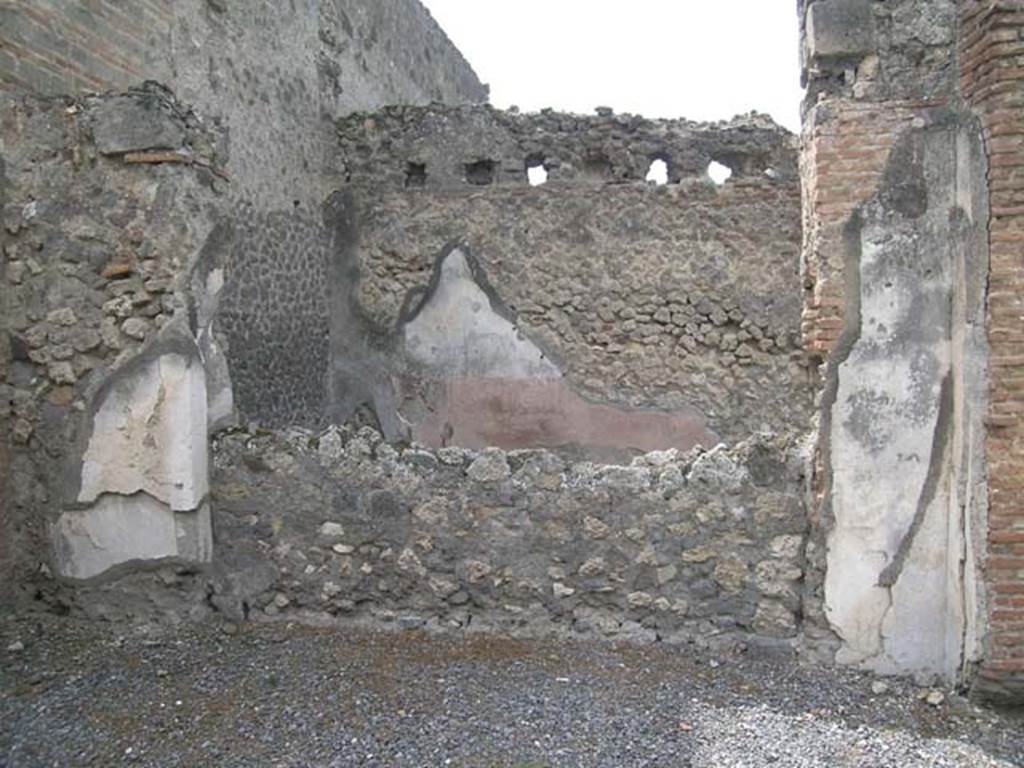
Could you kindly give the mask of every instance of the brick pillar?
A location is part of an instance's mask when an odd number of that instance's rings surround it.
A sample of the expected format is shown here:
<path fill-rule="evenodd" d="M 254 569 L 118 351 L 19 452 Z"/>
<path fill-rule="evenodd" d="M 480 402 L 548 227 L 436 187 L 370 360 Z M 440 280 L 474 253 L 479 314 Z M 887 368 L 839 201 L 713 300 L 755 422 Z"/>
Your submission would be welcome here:
<path fill-rule="evenodd" d="M 1001 697 L 1024 697 L 1024 476 L 1024 249 L 1024 0 L 961 0 L 959 7 L 959 52 L 962 95 L 982 121 L 989 164 L 990 223 L 989 227 L 990 257 L 987 333 L 990 350 L 990 410 L 986 421 L 987 437 L 989 506 L 988 556 L 985 575 L 989 597 L 989 642 L 977 685 L 982 692 Z"/>

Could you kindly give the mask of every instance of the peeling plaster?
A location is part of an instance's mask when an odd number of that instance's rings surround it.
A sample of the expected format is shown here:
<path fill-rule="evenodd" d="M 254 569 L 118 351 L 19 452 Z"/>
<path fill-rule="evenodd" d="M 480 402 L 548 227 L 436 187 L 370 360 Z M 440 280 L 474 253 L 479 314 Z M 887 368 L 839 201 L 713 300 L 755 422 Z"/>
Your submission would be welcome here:
<path fill-rule="evenodd" d="M 557 379 L 563 375 L 537 346 L 523 336 L 513 323 L 495 309 L 490 296 L 477 282 L 466 249 L 456 246 L 440 260 L 439 279 L 414 315 L 404 323 L 401 329 L 404 349 L 408 358 L 438 375 L 462 377 Z"/>
<path fill-rule="evenodd" d="M 82 459 L 81 482 L 76 501 L 83 504 L 91 503 L 104 493 L 132 494 L 142 490 L 175 510 L 195 510 L 207 493 L 206 402 L 205 373 L 198 359 L 170 353 L 160 356 L 121 380 L 107 394 L 94 416 L 91 435 Z"/>
<path fill-rule="evenodd" d="M 513 448 L 542 446 L 581 449 L 589 455 L 609 460 L 652 450 L 716 446 L 719 437 L 707 428 L 706 419 L 696 409 L 682 408 L 671 411 L 619 407 L 587 400 L 574 391 L 550 356 L 516 327 L 515 315 L 506 308 L 466 245 L 455 242 L 437 260 L 428 289 L 407 298 L 398 332 L 403 359 L 426 383 L 404 392 L 412 438 L 429 446 L 458 445 L 473 448 L 492 446 Z"/>
<path fill-rule="evenodd" d="M 842 642 L 836 660 L 888 672 L 919 672 L 954 679 L 962 668 L 965 631 L 964 509 L 954 502 L 965 466 L 953 453 L 965 420 L 974 417 L 976 391 L 963 393 L 963 382 L 954 375 L 954 358 L 973 351 L 964 347 L 963 316 L 954 314 L 954 296 L 964 289 L 957 262 L 961 240 L 970 236 L 957 215 L 955 180 L 959 139 L 946 112 L 929 127 L 907 131 L 894 148 L 879 193 L 856 212 L 846 228 L 847 326 L 829 365 L 823 402 L 822 435 L 826 477 L 827 570 L 825 580 L 825 615 Z"/>
<path fill-rule="evenodd" d="M 208 506 L 207 377 L 196 346 L 184 328 L 172 325 L 149 347 L 111 375 L 94 396 L 85 421 L 80 458 L 71 457 L 66 507 L 53 526 L 57 571 L 66 578 L 90 579 L 124 563 L 174 557 L 196 562 L 209 561 L 212 555 L 212 533 Z"/>
<path fill-rule="evenodd" d="M 64 511 L 55 524 L 53 532 L 60 576 L 72 579 L 88 579 L 100 576 L 116 566 L 138 561 L 150 561 L 176 558 L 194 562 L 209 562 L 212 557 L 212 540 L 209 507 L 205 502 L 193 511 L 173 511 L 165 504 L 145 493 L 129 495 L 107 494 L 101 496 L 87 509 Z"/>

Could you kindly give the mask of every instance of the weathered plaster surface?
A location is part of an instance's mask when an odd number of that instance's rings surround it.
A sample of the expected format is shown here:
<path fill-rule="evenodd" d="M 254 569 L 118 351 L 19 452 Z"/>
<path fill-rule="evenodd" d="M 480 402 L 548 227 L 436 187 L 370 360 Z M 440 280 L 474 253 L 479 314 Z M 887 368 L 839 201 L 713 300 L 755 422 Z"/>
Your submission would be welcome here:
<path fill-rule="evenodd" d="M 87 425 L 90 431 L 82 454 L 70 456 L 72 478 L 71 503 L 61 514 L 54 527 L 57 568 L 62 577 L 90 579 L 122 563 L 174 557 L 203 563 L 212 557 L 212 535 L 207 497 L 209 493 L 206 374 L 192 341 L 172 327 L 147 350 L 109 378 L 95 398 L 96 408 Z"/>
<path fill-rule="evenodd" d="M 106 492 L 128 495 L 141 491 L 165 503 L 173 510 L 196 509 L 208 491 L 206 430 L 207 422 L 205 374 L 199 359 L 170 352 L 133 371 L 134 375 L 118 380 L 107 392 L 94 416 L 88 446 L 82 458 L 81 483 L 76 502 L 90 503 Z"/>
<path fill-rule="evenodd" d="M 507 448 L 547 447 L 575 449 L 604 457 L 672 448 L 686 450 L 697 445 L 712 446 L 719 442 L 699 413 L 692 409 L 659 412 L 591 402 L 575 393 L 557 366 L 516 325 L 464 247 L 456 247 L 441 257 L 434 283 L 411 318 L 399 326 L 405 358 L 417 372 L 417 385 L 403 394 L 402 413 L 415 440 L 437 448 L 448 444 L 480 449 L 492 445 Z M 418 394 L 429 389 L 427 409 L 417 405 Z"/>
<path fill-rule="evenodd" d="M 182 279 L 207 232 L 218 200 L 218 133 L 161 87 L 153 84 L 126 93 L 77 99 L 45 99 L 4 93 L 0 138 L 5 163 L 14 173 L 5 179 L 3 247 L 6 254 L 4 331 L 12 346 L 8 371 L 0 390 L 12 429 L 6 433 L 18 471 L 5 504 L 18 537 L 16 586 L 45 580 L 47 574 L 84 574 L 156 552 L 208 559 L 209 524 L 192 523 L 207 493 L 206 405 L 205 374 L 189 321 L 189 293 Z M 165 536 L 178 511 L 186 538 Z M 135 505 L 141 510 L 132 530 L 117 530 Z M 132 158 L 169 157 L 182 162 L 132 163 Z M 128 547 L 133 541 L 141 547 L 134 556 Z"/>
<path fill-rule="evenodd" d="M 561 373 L 536 345 L 524 338 L 513 322 L 495 310 L 488 295 L 475 281 L 465 250 L 456 247 L 442 257 L 439 278 L 427 301 L 423 303 L 412 319 L 402 325 L 402 333 L 405 355 L 434 375 L 461 377 L 556 379 L 561 377 Z"/>
<path fill-rule="evenodd" d="M 967 388 L 961 374 L 954 374 L 954 357 L 961 367 L 980 355 L 976 329 L 979 284 L 965 285 L 963 244 L 973 236 L 968 219 L 976 212 L 959 207 L 957 182 L 960 129 L 940 112 L 931 127 L 906 133 L 891 152 L 890 167 L 876 198 L 860 208 L 847 228 L 848 268 L 856 271 L 847 288 L 854 302 L 847 318 L 849 350 L 836 366 L 836 389 L 828 420 L 832 528 L 827 537 L 826 614 L 843 643 L 836 659 L 885 671 L 917 671 L 955 677 L 964 665 L 965 643 L 973 643 L 964 602 L 975 587 L 965 581 L 965 510 L 952 501 L 970 481 L 973 459 L 964 456 L 964 430 L 976 429 L 977 412 L 966 398 L 977 397 L 977 383 Z M 972 305 L 969 318 L 964 303 Z"/>
<path fill-rule="evenodd" d="M 209 508 L 205 503 L 195 511 L 175 512 L 165 504 L 144 493 L 128 496 L 110 494 L 101 496 L 87 509 L 65 511 L 56 523 L 55 542 L 61 575 L 73 579 L 87 579 L 100 576 L 118 565 L 173 558 L 196 562 L 208 562 L 212 556 L 212 539 Z"/>

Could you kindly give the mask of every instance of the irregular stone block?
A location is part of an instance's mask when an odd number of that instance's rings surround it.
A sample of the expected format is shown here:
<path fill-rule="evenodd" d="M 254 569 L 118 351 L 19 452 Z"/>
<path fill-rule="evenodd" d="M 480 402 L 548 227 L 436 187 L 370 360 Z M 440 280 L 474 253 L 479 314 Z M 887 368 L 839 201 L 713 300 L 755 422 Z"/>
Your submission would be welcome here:
<path fill-rule="evenodd" d="M 181 147 L 185 138 L 184 129 L 172 116 L 162 109 L 158 101 L 152 97 L 124 96 L 103 101 L 93 115 L 93 134 L 99 151 L 104 154 L 116 154 L 154 149 L 176 149 Z"/>
<path fill-rule="evenodd" d="M 479 457 L 473 461 L 467 470 L 467 475 L 472 479 L 480 483 L 499 482 L 510 477 L 511 471 L 503 451 L 492 448 L 484 450 Z"/>
<path fill-rule="evenodd" d="M 874 25 L 871 0 L 819 0 L 808 7 L 806 22 L 806 36 L 810 58 L 847 57 L 866 54 L 873 49 Z"/>

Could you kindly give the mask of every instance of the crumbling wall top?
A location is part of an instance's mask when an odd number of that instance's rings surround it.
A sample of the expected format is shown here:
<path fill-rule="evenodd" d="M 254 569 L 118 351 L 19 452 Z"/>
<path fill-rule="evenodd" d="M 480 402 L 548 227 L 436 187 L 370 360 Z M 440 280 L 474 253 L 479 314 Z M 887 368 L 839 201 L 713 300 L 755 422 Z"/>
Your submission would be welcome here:
<path fill-rule="evenodd" d="M 797 138 L 766 115 L 753 113 L 717 123 L 701 123 L 680 119 L 650 119 L 600 108 L 593 117 L 549 110 L 530 114 L 498 110 L 488 105 L 450 107 L 436 104 L 423 107 L 391 106 L 374 113 L 357 113 L 337 121 L 339 146 L 337 171 L 345 181 L 377 185 L 443 188 L 493 184 L 526 185 L 528 168 L 543 167 L 551 181 L 618 183 L 645 180 L 653 161 L 665 162 L 668 183 L 705 177 L 712 161 L 730 168 L 734 180 L 794 181 L 797 173 Z"/>

